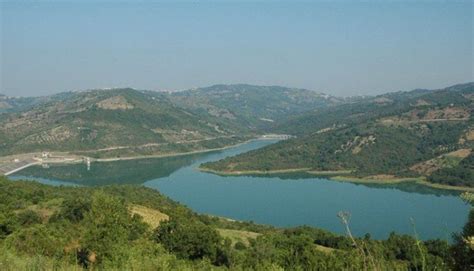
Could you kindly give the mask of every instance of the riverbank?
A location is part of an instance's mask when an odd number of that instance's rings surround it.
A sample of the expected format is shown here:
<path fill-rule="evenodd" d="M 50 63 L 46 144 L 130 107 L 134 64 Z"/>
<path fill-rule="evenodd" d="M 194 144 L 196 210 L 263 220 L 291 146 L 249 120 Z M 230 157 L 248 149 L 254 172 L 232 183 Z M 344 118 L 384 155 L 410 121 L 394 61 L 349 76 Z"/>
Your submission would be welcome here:
<path fill-rule="evenodd" d="M 54 152 L 48 153 L 49 158 L 41 158 L 43 153 L 32 153 L 18 154 L 0 157 L 0 168 L 4 167 L 9 169 L 4 171 L 5 172 L 0 171 L 1 175 L 7 176 L 34 165 L 49 164 L 74 164 L 83 163 L 87 159 L 92 162 L 107 162 L 120 161 L 144 159 L 157 158 L 175 157 L 189 155 L 219 151 L 240 146 L 256 140 L 276 140 L 271 138 L 264 138 L 261 137 L 257 138 L 253 138 L 233 144 L 217 148 L 209 148 L 185 152 L 165 153 L 150 155 L 139 155 L 122 157 L 100 158 L 94 158 L 86 156 L 81 156 L 77 154 L 69 152 Z M 26 164 L 20 162 L 22 161 L 28 161 L 30 162 Z"/>
<path fill-rule="evenodd" d="M 411 182 L 430 187 L 438 189 L 447 190 L 451 190 L 467 192 L 474 192 L 474 187 L 456 186 L 446 185 L 442 184 L 432 183 L 426 180 L 426 177 L 421 176 L 419 177 L 400 177 L 381 178 L 367 177 L 363 178 L 348 176 L 334 176 L 329 179 L 336 181 L 356 183 L 367 184 L 396 184 L 400 183 Z"/>
<path fill-rule="evenodd" d="M 289 173 L 308 172 L 309 168 L 283 169 L 284 170 L 274 170 L 264 171 L 258 170 L 236 171 L 220 171 L 202 167 L 198 167 L 198 170 L 205 172 L 212 173 L 217 175 L 226 176 L 233 176 L 254 175 L 263 175 L 276 174 Z"/>
<path fill-rule="evenodd" d="M 223 150 L 240 146 L 241 145 L 257 140 L 262 140 L 260 139 L 252 139 L 226 146 L 217 148 L 211 148 L 205 149 L 186 152 L 176 153 L 170 153 L 151 155 L 141 155 L 125 157 L 102 158 L 96 158 L 92 159 L 92 161 L 99 162 L 108 162 L 128 160 L 144 159 L 153 158 L 160 158 L 173 157 L 189 155 L 195 154 L 206 153 L 210 152 Z"/>
<path fill-rule="evenodd" d="M 292 173 L 304 173 L 316 176 L 324 176 L 333 181 L 346 182 L 364 184 L 394 184 L 411 182 L 442 190 L 452 190 L 464 192 L 474 192 L 474 188 L 472 187 L 456 186 L 446 185 L 428 182 L 424 176 L 416 177 L 398 177 L 390 175 L 379 175 L 364 177 L 349 176 L 354 171 L 350 170 L 317 171 L 309 168 L 296 168 L 292 169 L 270 170 L 266 171 L 258 170 L 234 171 L 220 171 L 202 167 L 198 167 L 198 170 L 222 176 L 234 176 L 257 175 L 272 175 Z"/>

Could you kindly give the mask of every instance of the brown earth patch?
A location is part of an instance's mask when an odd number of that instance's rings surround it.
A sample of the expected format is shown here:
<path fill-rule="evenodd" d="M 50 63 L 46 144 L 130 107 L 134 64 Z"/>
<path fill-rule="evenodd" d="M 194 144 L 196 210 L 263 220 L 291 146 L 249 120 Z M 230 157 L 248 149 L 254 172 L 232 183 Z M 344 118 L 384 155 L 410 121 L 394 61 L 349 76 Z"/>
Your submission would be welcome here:
<path fill-rule="evenodd" d="M 96 104 L 100 108 L 110 110 L 124 110 L 133 109 L 134 107 L 132 104 L 128 103 L 126 99 L 122 96 L 115 96 L 101 101 Z"/>
<path fill-rule="evenodd" d="M 454 151 L 447 154 L 445 155 L 451 157 L 465 158 L 470 155 L 470 154 L 472 150 L 470 149 L 461 149 Z"/>
<path fill-rule="evenodd" d="M 423 162 L 418 163 L 410 167 L 410 171 L 411 170 L 420 174 L 425 175 L 429 175 L 435 171 L 442 168 L 447 166 L 446 160 L 449 158 L 453 159 L 453 158 L 461 160 L 466 157 L 471 153 L 472 149 L 460 149 L 437 157 Z"/>
<path fill-rule="evenodd" d="M 169 218 L 169 216 L 155 209 L 150 208 L 140 205 L 132 205 L 128 208 L 132 214 L 136 214 L 140 215 L 143 219 L 144 222 L 150 225 L 153 229 L 159 226 L 159 224 L 163 221 L 167 221 Z"/>

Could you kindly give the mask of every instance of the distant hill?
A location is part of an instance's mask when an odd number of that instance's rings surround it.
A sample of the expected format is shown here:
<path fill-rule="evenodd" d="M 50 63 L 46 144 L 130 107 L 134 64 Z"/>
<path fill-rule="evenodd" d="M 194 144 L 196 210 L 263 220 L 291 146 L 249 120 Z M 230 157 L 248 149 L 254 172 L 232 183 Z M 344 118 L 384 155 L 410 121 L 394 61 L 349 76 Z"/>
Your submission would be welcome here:
<path fill-rule="evenodd" d="M 440 178 L 430 178 L 430 180 L 453 185 L 460 184 L 474 187 L 474 179 L 466 179 L 474 170 L 472 166 L 464 166 L 463 159 L 470 159 L 474 142 L 474 124 L 472 115 L 474 108 L 474 82 L 438 90 L 420 90 L 393 93 L 367 98 L 357 102 L 316 110 L 293 118 L 285 123 L 274 126 L 273 131 L 297 135 L 298 137 L 217 162 L 205 164 L 204 168 L 230 173 L 242 171 L 264 171 L 290 169 L 306 169 L 318 171 L 350 170 L 351 174 L 359 177 L 384 174 L 398 176 L 432 176 L 447 167 L 463 166 L 466 172 L 455 181 L 445 182 Z"/>
<path fill-rule="evenodd" d="M 473 96 L 472 91 L 474 83 L 467 83 L 453 86 L 439 90 L 427 90 L 419 89 L 411 91 L 389 93 L 372 97 L 371 96 L 357 99 L 346 99 L 342 106 L 322 107 L 307 111 L 300 114 L 293 115 L 281 122 L 275 123 L 271 129 L 275 132 L 297 135 L 303 135 L 318 131 L 322 129 L 331 129 L 335 127 L 349 126 L 379 118 L 400 114 L 415 109 L 423 111 L 429 108 L 440 107 L 445 107 L 451 104 L 455 104 L 465 107 L 472 103 Z"/>
<path fill-rule="evenodd" d="M 271 126 L 275 123 L 287 118 L 288 116 L 319 108 L 323 108 L 344 103 L 343 99 L 338 98 L 314 91 L 302 89 L 290 88 L 275 86 L 258 86 L 242 84 L 236 84 L 234 85 L 217 85 L 174 93 L 170 95 L 170 99 L 176 104 L 197 113 L 206 113 L 213 116 L 218 120 L 226 122 L 237 123 L 240 129 L 257 131 Z"/>
<path fill-rule="evenodd" d="M 144 154 L 158 152 L 162 149 L 180 149 L 176 147 L 170 147 L 169 144 L 183 143 L 188 142 L 192 145 L 210 140 L 221 141 L 217 146 L 235 141 L 232 137 L 233 133 L 201 116 L 192 113 L 172 104 L 164 94 L 127 89 L 113 89 L 111 90 L 98 90 L 63 93 L 49 97 L 46 102 L 40 103 L 26 110 L 15 113 L 0 115 L 0 154 L 6 154 L 46 150 L 65 151 L 78 151 L 108 148 L 104 153 L 117 154 L 113 147 L 134 146 L 142 146 L 142 149 L 132 151 Z M 194 149 L 199 146 L 190 146 L 189 149 Z M 185 147 L 182 151 L 189 150 Z"/>
<path fill-rule="evenodd" d="M 243 85 L 216 85 L 211 87 L 172 93 L 135 90 L 129 88 L 121 89 L 94 90 L 75 92 L 67 92 L 41 98 L 9 98 L 5 96 L 0 97 L 0 102 L 4 113 L 0 115 L 0 155 L 42 151 L 72 151 L 94 157 L 107 157 L 145 155 L 166 153 L 183 152 L 221 147 L 236 143 L 264 132 L 263 128 L 291 114 L 342 103 L 339 99 L 308 90 L 274 87 Z"/>
<path fill-rule="evenodd" d="M 16 112 L 30 108 L 35 105 L 44 102 L 49 99 L 47 98 L 49 97 L 11 97 L 1 94 L 0 95 L 0 113 L 15 112 Z"/>

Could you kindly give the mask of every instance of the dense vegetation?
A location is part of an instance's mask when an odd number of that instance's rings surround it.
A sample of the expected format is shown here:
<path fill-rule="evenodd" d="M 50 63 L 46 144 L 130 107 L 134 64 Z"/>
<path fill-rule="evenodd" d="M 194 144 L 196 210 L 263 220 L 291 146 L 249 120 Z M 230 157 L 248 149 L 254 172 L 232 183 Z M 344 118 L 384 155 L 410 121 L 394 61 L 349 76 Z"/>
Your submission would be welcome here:
<path fill-rule="evenodd" d="M 220 147 L 242 141 L 243 137 L 236 137 L 231 125 L 219 124 L 212 120 L 211 115 L 197 115 L 176 106 L 168 100 L 167 96 L 161 93 L 140 91 L 129 89 L 115 89 L 80 92 L 73 92 L 55 95 L 48 98 L 46 102 L 40 103 L 31 108 L 16 113 L 0 114 L 0 155 L 48 150 L 53 151 L 82 151 L 121 146 L 128 146 L 129 148 L 112 149 L 85 154 L 97 157 L 106 156 L 113 157 L 123 155 L 143 155 L 157 153 L 165 153 L 197 150 L 207 148 L 206 144 Z"/>
<path fill-rule="evenodd" d="M 445 108 L 451 105 L 456 105 L 465 108 L 472 109 L 472 103 L 474 88 L 474 83 L 466 83 L 452 86 L 441 90 L 415 90 L 403 92 L 394 92 L 372 97 L 346 99 L 346 102 L 338 106 L 319 108 L 292 115 L 280 122 L 277 122 L 271 129 L 276 132 L 302 136 L 314 133 L 322 129 L 333 128 L 338 128 L 360 124 L 369 121 L 391 116 L 400 116 L 408 112 L 423 116 L 431 109 L 441 108 Z M 412 108 L 416 110 L 411 112 Z"/>
<path fill-rule="evenodd" d="M 339 103 L 338 99 L 309 90 L 246 85 L 217 85 L 211 87 L 171 93 L 122 89 L 94 90 L 79 92 L 68 92 L 40 98 L 10 98 L 0 95 L 0 155 L 35 152 L 46 150 L 53 151 L 74 151 L 86 156 L 103 157 L 131 156 L 192 151 L 231 145 L 263 132 L 263 128 L 287 115 Z M 123 147 L 118 149 L 109 149 L 118 146 Z"/>
<path fill-rule="evenodd" d="M 255 130 L 260 132 L 287 117 L 296 114 L 319 108 L 324 108 L 343 103 L 344 99 L 338 98 L 321 93 L 309 90 L 283 87 L 277 86 L 258 86 L 242 84 L 234 85 L 216 85 L 208 87 L 173 93 L 170 98 L 173 102 L 182 107 L 192 111 L 198 114 L 204 112 L 212 115 L 227 122 L 236 122 L 243 129 Z"/>
<path fill-rule="evenodd" d="M 0 177 L 0 264 L 3 270 L 34 269 L 71 269 L 92 268 L 96 269 L 175 270 L 225 269 L 238 270 L 358 270 L 362 269 L 395 270 L 467 270 L 472 263 L 473 251 L 466 242 L 473 234 L 474 213 L 472 212 L 463 233 L 457 236 L 453 247 L 443 240 L 419 241 L 410 236 L 393 234 L 385 241 L 372 240 L 369 235 L 353 239 L 310 227 L 280 229 L 248 223 L 238 222 L 197 214 L 148 188 L 135 186 L 110 186 L 99 188 L 75 187 L 53 187 L 25 181 L 11 181 Z M 168 216 L 156 228 L 152 227 L 147 217 L 133 212 L 131 206 L 140 206 Z M 221 233 L 226 231 L 253 232 L 255 238 L 232 240 Z"/>
<path fill-rule="evenodd" d="M 4 95 L 0 94 L 0 113 L 12 112 L 16 112 L 24 110 L 32 107 L 40 103 L 46 102 L 48 99 L 48 97 L 8 97 Z"/>
<path fill-rule="evenodd" d="M 432 182 L 450 185 L 458 185 L 474 187 L 474 154 L 471 153 L 468 157 L 464 159 L 457 165 L 453 167 L 448 167 L 439 169 L 429 176 L 429 180 Z"/>
<path fill-rule="evenodd" d="M 337 106 L 307 114 L 299 118 L 295 118 L 284 125 L 275 127 L 276 131 L 293 133 L 298 137 L 220 161 L 204 164 L 203 168 L 229 173 L 251 171 L 264 171 L 292 169 L 305 169 L 319 171 L 334 171 L 341 170 L 352 171 L 351 175 L 359 177 L 386 174 L 398 176 L 430 176 L 429 180 L 439 183 L 455 185 L 474 186 L 472 163 L 472 155 L 468 157 L 460 156 L 459 152 L 451 155 L 459 155 L 453 160 L 457 163 L 441 163 L 441 158 L 455 151 L 462 149 L 468 154 L 474 146 L 474 124 L 472 116 L 474 105 L 472 98 L 474 94 L 474 84 L 470 83 L 436 91 L 426 91 L 418 90 L 410 92 L 389 94 L 350 104 Z M 449 175 L 453 177 L 440 180 Z"/>

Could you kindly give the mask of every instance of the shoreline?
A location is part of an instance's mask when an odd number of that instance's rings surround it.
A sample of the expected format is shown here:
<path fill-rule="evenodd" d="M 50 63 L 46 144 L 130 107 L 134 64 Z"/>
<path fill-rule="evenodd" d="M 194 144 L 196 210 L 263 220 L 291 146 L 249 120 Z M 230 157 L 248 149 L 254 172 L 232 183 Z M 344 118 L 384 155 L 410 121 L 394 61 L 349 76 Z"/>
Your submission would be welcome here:
<path fill-rule="evenodd" d="M 237 171 L 222 171 L 199 167 L 197 169 L 200 171 L 223 176 L 234 176 L 257 175 L 270 175 L 286 173 L 305 173 L 316 176 L 326 176 L 329 180 L 341 182 L 347 182 L 357 184 L 378 184 L 383 185 L 405 183 L 411 182 L 437 189 L 446 190 L 451 190 L 463 192 L 474 192 L 474 187 L 455 186 L 433 183 L 426 181 L 426 178 L 422 176 L 418 177 L 403 177 L 385 178 L 387 179 L 379 178 L 380 179 L 375 178 L 363 177 L 362 178 L 346 175 L 352 173 L 352 170 L 329 171 L 315 171 L 308 168 L 297 168 L 293 169 L 271 170 L 265 171 L 259 170 Z"/>
<path fill-rule="evenodd" d="M 205 149 L 186 152 L 176 153 L 157 154 L 153 155 L 143 155 L 123 157 L 103 158 L 92 158 L 91 161 L 96 162 L 104 162 L 121 161 L 143 159 L 154 158 L 158 158 L 175 157 L 195 154 L 204 153 L 222 150 L 240 146 L 240 145 L 248 143 L 255 140 L 260 140 L 258 139 L 251 139 L 243 142 L 239 142 L 239 143 L 221 147 L 217 148 Z"/>
<path fill-rule="evenodd" d="M 284 169 L 280 170 L 274 170 L 264 171 L 258 170 L 236 171 L 220 171 L 202 167 L 197 168 L 199 171 L 211 173 L 218 175 L 225 176 L 234 176 L 255 175 L 265 175 L 270 174 L 289 173 L 308 172 L 309 168 Z"/>
<path fill-rule="evenodd" d="M 224 150 L 236 147 L 255 141 L 269 141 L 278 140 L 275 138 L 271 138 L 259 137 L 257 138 L 252 138 L 235 144 L 223 146 L 224 147 L 206 149 L 177 153 L 158 154 L 154 155 L 143 155 L 124 157 L 100 158 L 91 158 L 91 161 L 96 162 L 106 162 L 126 160 L 146 159 L 149 158 L 158 158 L 173 157 L 189 155 Z"/>
<path fill-rule="evenodd" d="M 64 155 L 63 160 L 55 160 L 37 161 L 13 170 L 6 173 L 4 176 L 7 176 L 17 172 L 34 165 L 49 164 L 75 164 L 84 163 L 83 158 L 90 158 L 90 162 L 105 162 L 124 161 L 131 160 L 148 159 L 157 158 L 176 157 L 210 152 L 217 151 L 225 150 L 231 148 L 237 147 L 241 145 L 249 143 L 253 141 L 261 141 L 276 140 L 273 138 L 266 138 L 259 137 L 255 138 L 252 138 L 238 143 L 217 148 L 204 149 L 192 151 L 177 153 L 169 153 L 150 155 L 142 155 L 123 157 L 99 158 L 94 158 L 85 156 L 81 156 L 68 152 L 51 152 L 57 154 Z M 22 154 L 18 154 L 5 156 L 0 158 L 0 159 L 11 158 L 17 156 L 32 156 L 40 154 L 38 153 L 26 153 Z"/>

